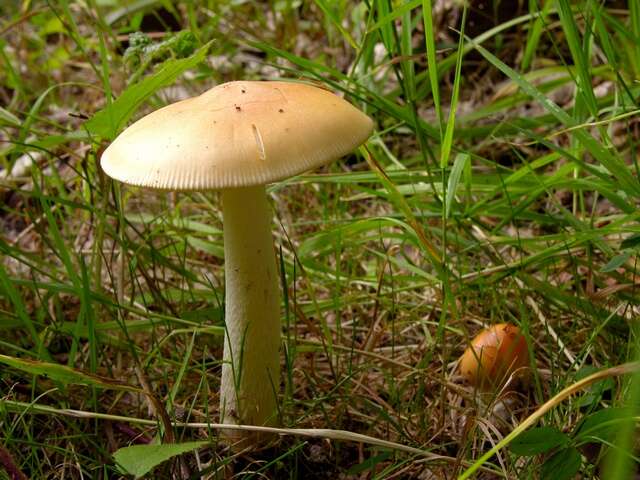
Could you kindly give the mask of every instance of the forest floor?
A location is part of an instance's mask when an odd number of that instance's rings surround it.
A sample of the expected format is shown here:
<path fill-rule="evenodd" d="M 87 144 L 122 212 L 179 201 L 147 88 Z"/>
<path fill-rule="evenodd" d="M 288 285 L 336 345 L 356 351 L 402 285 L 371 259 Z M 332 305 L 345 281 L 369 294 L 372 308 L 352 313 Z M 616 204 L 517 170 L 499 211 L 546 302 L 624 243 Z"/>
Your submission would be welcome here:
<path fill-rule="evenodd" d="M 627 480 L 637 471 L 640 382 L 633 365 L 612 369 L 637 359 L 639 304 L 638 300 L 640 89 L 640 2 L 577 0 L 511 2 L 432 0 L 397 2 L 382 0 L 344 1 L 70 1 L 8 0 L 0 4 L 0 364 L 0 478 L 31 479 L 129 478 L 126 473 L 157 467 L 147 478 L 453 479 L 463 477 Z M 108 178 L 99 167 L 100 153 L 127 124 L 159 107 L 200 93 L 225 81 L 238 80 L 306 80 L 342 95 L 374 120 L 376 130 L 363 148 L 327 167 L 268 187 L 283 294 L 279 424 L 288 430 L 261 449 L 233 450 L 219 440 L 218 411 L 224 325 L 224 266 L 221 216 L 217 192 L 167 193 L 124 186 Z M 462 379 L 456 362 L 479 330 L 505 321 L 520 326 L 530 354 L 530 376 L 491 393 L 477 391 Z M 113 454 L 128 446 L 163 443 L 176 441 L 169 449 L 134 451 L 133 468 Z M 566 388 L 600 370 L 602 378 L 542 406 Z"/>

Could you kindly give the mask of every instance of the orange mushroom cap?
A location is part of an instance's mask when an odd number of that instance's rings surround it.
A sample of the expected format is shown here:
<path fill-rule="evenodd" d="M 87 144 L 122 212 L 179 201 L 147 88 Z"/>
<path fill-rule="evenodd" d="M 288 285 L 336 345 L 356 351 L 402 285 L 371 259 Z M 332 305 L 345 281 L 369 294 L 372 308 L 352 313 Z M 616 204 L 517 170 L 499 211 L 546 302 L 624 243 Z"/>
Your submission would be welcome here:
<path fill-rule="evenodd" d="M 513 373 L 524 375 L 530 364 L 528 348 L 525 337 L 517 326 L 507 323 L 501 323 L 490 327 L 479 333 L 473 340 L 460 359 L 459 368 L 462 375 L 468 383 L 482 390 L 486 390 L 502 386 Z"/>

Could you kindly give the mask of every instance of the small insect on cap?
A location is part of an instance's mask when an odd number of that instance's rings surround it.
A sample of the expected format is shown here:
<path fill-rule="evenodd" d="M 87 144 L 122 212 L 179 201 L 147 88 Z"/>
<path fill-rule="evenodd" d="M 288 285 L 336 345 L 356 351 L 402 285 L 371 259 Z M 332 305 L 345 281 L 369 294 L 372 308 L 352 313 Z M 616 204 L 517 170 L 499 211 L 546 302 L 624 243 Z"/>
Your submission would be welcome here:
<path fill-rule="evenodd" d="M 166 106 L 142 118 L 121 133 L 105 151 L 101 158 L 101 166 L 110 177 L 129 184 L 165 190 L 199 190 L 251 186 L 275 182 L 331 162 L 349 153 L 369 137 L 374 127 L 371 119 L 343 99 L 326 90 L 306 84 L 274 81 L 237 81 L 219 85 L 198 96 Z"/>

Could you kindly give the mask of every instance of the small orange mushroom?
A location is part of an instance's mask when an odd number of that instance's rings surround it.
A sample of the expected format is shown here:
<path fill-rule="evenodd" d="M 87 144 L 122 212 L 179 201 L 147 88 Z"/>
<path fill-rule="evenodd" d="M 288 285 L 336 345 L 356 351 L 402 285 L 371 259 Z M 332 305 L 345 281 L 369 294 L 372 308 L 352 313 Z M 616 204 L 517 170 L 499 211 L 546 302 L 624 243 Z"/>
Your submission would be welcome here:
<path fill-rule="evenodd" d="M 517 326 L 507 323 L 502 323 L 487 328 L 475 337 L 460 359 L 459 366 L 460 371 L 465 380 L 472 385 L 484 390 L 500 387 L 514 373 L 524 373 L 530 364 L 528 348 L 525 337 Z"/>

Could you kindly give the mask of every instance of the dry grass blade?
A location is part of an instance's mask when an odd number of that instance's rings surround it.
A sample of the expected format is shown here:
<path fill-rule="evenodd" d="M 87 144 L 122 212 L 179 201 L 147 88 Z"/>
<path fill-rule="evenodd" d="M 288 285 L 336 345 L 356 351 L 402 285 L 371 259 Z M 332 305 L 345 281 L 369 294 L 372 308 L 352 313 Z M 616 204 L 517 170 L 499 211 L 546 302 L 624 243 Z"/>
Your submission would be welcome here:
<path fill-rule="evenodd" d="M 170 422 L 174 428 L 207 429 L 223 430 L 230 429 L 245 431 L 269 433 L 279 435 L 289 435 L 293 436 L 359 443 L 385 448 L 410 454 L 423 458 L 428 461 L 454 463 L 458 462 L 457 458 L 432 453 L 426 450 L 412 447 L 402 444 L 344 430 L 321 429 L 283 428 L 228 424 L 197 422 Z M 158 422 L 151 420 L 78 410 L 74 409 L 59 409 L 35 403 L 28 403 L 8 400 L 4 403 L 7 410 L 18 412 L 22 414 L 50 414 L 89 419 L 98 419 L 121 422 L 152 426 L 157 426 Z M 482 470 L 493 473 L 498 473 L 497 471 L 481 466 Z"/>

